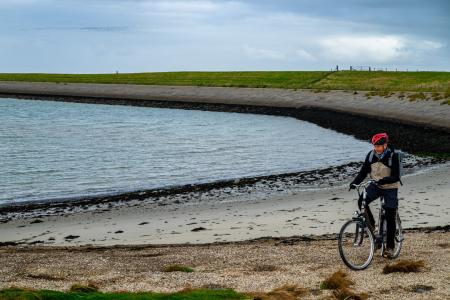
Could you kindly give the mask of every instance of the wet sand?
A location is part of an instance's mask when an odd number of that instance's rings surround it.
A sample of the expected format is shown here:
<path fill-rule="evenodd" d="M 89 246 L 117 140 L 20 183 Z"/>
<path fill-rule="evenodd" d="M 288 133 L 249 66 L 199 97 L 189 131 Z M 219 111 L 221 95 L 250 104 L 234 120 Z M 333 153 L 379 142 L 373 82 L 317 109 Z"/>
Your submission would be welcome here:
<path fill-rule="evenodd" d="M 141 244 L 204 243 L 228 241 L 238 241 L 262 237 L 280 237 L 337 233 L 344 221 L 350 218 L 356 207 L 356 193 L 348 190 L 348 179 L 333 187 L 302 190 L 289 193 L 275 193 L 254 197 L 237 194 L 217 200 L 208 198 L 208 194 L 183 195 L 190 200 L 183 203 L 177 201 L 158 206 L 158 202 L 137 200 L 125 202 L 116 207 L 90 207 L 82 212 L 35 218 L 16 218 L 0 225 L 1 234 L 0 242 L 5 243 L 59 245 L 96 245 Z M 434 166 L 404 177 L 404 184 L 399 191 L 400 214 L 405 228 L 450 225 L 450 162 Z M 372 203 L 374 208 L 378 207 L 378 203 Z"/>

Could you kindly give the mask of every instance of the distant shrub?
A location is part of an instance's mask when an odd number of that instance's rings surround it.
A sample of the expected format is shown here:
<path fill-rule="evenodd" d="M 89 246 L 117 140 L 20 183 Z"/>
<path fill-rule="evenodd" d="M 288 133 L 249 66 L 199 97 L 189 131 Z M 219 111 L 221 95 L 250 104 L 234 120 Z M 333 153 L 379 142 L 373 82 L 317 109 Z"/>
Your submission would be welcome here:
<path fill-rule="evenodd" d="M 427 99 L 426 95 L 422 92 L 418 93 L 415 93 L 408 95 L 408 99 L 411 101 L 421 100 L 425 100 Z"/>
<path fill-rule="evenodd" d="M 435 92 L 433 93 L 432 94 L 432 98 L 435 102 L 436 101 L 444 99 L 444 96 L 442 94 Z"/>
<path fill-rule="evenodd" d="M 386 98 L 392 97 L 390 96 L 394 95 L 394 92 L 390 91 L 382 91 L 374 90 L 376 91 L 371 91 L 366 93 L 365 96 L 369 99 L 374 96 L 378 96 Z"/>

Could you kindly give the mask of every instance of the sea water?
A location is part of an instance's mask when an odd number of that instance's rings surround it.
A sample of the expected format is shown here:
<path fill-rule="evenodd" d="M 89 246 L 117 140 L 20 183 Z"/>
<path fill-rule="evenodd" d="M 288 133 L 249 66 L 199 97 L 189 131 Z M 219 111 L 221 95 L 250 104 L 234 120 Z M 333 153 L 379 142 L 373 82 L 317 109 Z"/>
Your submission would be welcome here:
<path fill-rule="evenodd" d="M 30 100 L 0 99 L 0 204 L 6 204 L 27 201 L 67 199 L 189 184 L 315 169 L 362 160 L 370 148 L 370 144 L 311 123 L 287 117 L 250 114 L 110 105 L 88 104 Z"/>

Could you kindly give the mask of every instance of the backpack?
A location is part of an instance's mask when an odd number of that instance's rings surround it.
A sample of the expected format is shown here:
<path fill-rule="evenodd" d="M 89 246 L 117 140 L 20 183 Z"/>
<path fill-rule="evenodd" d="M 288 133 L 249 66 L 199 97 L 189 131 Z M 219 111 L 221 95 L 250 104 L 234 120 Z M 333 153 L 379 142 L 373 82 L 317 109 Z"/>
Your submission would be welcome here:
<path fill-rule="evenodd" d="M 392 149 L 391 152 L 390 156 L 388 160 L 388 165 L 391 169 L 392 165 L 392 162 L 394 154 L 394 153 L 398 154 L 397 157 L 399 164 L 399 181 L 402 186 L 403 184 L 401 178 L 404 174 L 404 169 L 403 165 L 404 161 L 404 157 L 405 155 L 403 151 L 396 149 Z M 374 154 L 375 156 L 375 152 L 376 151 L 372 150 L 369 157 L 369 161 L 372 161 Z"/>

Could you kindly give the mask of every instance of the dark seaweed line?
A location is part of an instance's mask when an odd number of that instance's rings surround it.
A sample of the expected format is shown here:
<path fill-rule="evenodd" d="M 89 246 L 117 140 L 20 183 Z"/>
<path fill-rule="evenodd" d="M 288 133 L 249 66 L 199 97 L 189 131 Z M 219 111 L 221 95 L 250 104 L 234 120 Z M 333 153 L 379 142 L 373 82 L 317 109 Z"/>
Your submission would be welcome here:
<path fill-rule="evenodd" d="M 160 188 L 149 189 L 132 191 L 123 193 L 80 197 L 64 199 L 60 199 L 53 201 L 30 201 L 19 203 L 0 205 L 0 215 L 15 212 L 19 212 L 30 211 L 38 209 L 63 208 L 73 206 L 82 207 L 86 205 L 93 205 L 120 201 L 141 200 L 149 198 L 154 198 L 194 192 L 204 192 L 216 189 L 223 189 L 229 187 L 243 187 L 250 186 L 263 181 L 274 182 L 279 179 L 288 178 L 296 178 L 295 181 L 300 182 L 309 177 L 328 173 L 333 170 L 341 171 L 350 166 L 359 166 L 361 162 L 352 162 L 347 164 L 316 170 L 305 171 L 268 175 L 230 179 L 204 183 L 190 184 Z"/>

